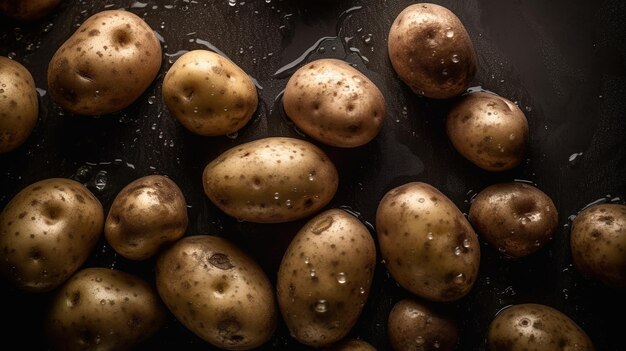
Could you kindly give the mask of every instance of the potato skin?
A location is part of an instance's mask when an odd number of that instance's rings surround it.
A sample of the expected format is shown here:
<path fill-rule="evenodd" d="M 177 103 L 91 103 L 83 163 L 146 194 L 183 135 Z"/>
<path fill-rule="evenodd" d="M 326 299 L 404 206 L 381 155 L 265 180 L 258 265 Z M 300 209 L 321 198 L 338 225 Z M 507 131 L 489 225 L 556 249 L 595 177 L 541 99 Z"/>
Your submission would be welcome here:
<path fill-rule="evenodd" d="M 234 147 L 220 155 L 206 166 L 203 175 L 204 192 L 214 204 L 227 214 L 242 220 L 261 223 L 275 223 L 291 221 L 303 218 L 316 212 L 326 205 L 333 198 L 338 186 L 338 176 L 336 168 L 324 152 L 315 145 L 299 139 L 280 137 L 268 137 Z"/>
<path fill-rule="evenodd" d="M 0 264 L 0 271 L 18 288 L 32 292 L 44 292 L 54 289 L 70 277 L 84 262 L 90 254 L 101 235 L 104 219 L 102 206 L 97 198 L 81 184 L 73 180 L 60 178 L 51 178 L 34 183 L 21 190 L 7 205 L 0 215 L 0 249 L 4 255 Z"/>
<path fill-rule="evenodd" d="M 321 142 L 332 146 L 343 147 L 355 147 L 363 145 L 374 139 L 381 129 L 385 116 L 385 102 L 384 97 L 378 88 L 369 78 L 347 63 L 336 59 L 319 59 L 301 67 L 290 78 L 284 91 L 283 104 L 286 113 L 298 128 L 308 135 Z"/>
<path fill-rule="evenodd" d="M 230 60 L 216 53 L 205 50 L 195 50 L 184 54 L 174 63 L 167 73 L 164 79 L 162 92 L 164 101 L 172 115 L 187 129 L 196 134 L 204 136 L 217 136 L 236 132 L 244 126 L 251 118 L 257 107 L 258 99 L 256 88 L 248 74 Z"/>
<path fill-rule="evenodd" d="M 368 297 L 376 262 L 376 249 L 372 238 L 368 230 L 359 220 L 342 210 L 331 209 L 316 216 L 306 223 L 294 238 L 285 253 L 278 272 L 277 293 L 279 306 L 284 320 L 292 336 L 301 343 L 315 347 L 327 346 L 340 340 L 346 336 L 356 322 Z"/>
<path fill-rule="evenodd" d="M 388 321 L 388 335 L 392 348 L 397 351 L 450 351 L 455 350 L 459 340 L 459 332 L 456 322 L 449 316 L 445 315 L 423 303 L 408 299 L 404 299 L 396 303 L 390 313 Z"/>
<path fill-rule="evenodd" d="M 608 286 L 622 289 L 626 289 L 626 205 L 616 204 L 600 204 L 589 207 L 577 215 L 572 224 L 570 243 L 574 267 L 586 277 L 597 279 Z"/>
<path fill-rule="evenodd" d="M 69 112 L 84 115 L 100 115 L 116 112 L 130 105 L 145 91 L 155 78 L 160 68 L 162 59 L 161 46 L 154 32 L 141 18 L 130 12 L 122 10 L 108 10 L 94 14 L 85 21 L 70 38 L 65 41 L 52 58 L 48 67 L 48 86 L 51 99 Z"/>
<path fill-rule="evenodd" d="M 17 62 L 4 57 L 0 56 L 0 154 L 9 152 L 14 150 L 24 143 L 32 132 L 37 122 L 39 109 L 39 104 L 34 80 L 30 72 L 24 66 Z"/>
<path fill-rule="evenodd" d="M 465 96 L 453 107 L 447 118 L 447 133 L 455 149 L 467 159 L 482 169 L 495 172 L 509 170 L 520 164 L 525 155 L 528 138 L 528 123 L 524 114 L 519 107 L 507 99 L 487 92 L 474 92 Z"/>
<path fill-rule="evenodd" d="M 482 190 L 475 198 L 470 208 L 469 215 L 469 220 L 478 233 L 491 245 L 506 254 L 515 257 L 523 257 L 535 252 L 549 242 L 558 225 L 558 212 L 550 197 L 537 188 L 528 184 L 511 182 L 492 185 Z"/>
<path fill-rule="evenodd" d="M 470 38 L 464 26 L 457 16 L 448 9 L 439 5 L 427 3 L 418 3 L 406 7 L 395 19 L 390 29 L 388 39 L 388 52 L 393 67 L 400 78 L 405 83 L 417 94 L 436 99 L 445 99 L 459 95 L 469 87 L 475 75 L 477 65 L 475 52 Z"/>
<path fill-rule="evenodd" d="M 165 304 L 178 320 L 190 330 L 206 341 L 218 347 L 230 350 L 248 350 L 262 345 L 270 339 L 275 329 L 277 321 L 277 312 L 273 289 L 264 271 L 246 254 L 227 240 L 215 236 L 201 235 L 184 237 L 159 256 L 156 267 L 156 278 L 158 292 Z"/>
<path fill-rule="evenodd" d="M 135 180 L 122 189 L 113 202 L 105 223 L 104 231 L 106 239 L 114 250 L 126 258 L 134 260 L 143 260 L 152 256 L 165 244 L 175 241 L 184 235 L 188 224 L 186 202 L 181 190 L 174 182 L 165 176 L 157 175 L 150 175 Z"/>
<path fill-rule="evenodd" d="M 37 20 L 42 18 L 52 11 L 62 0 L 2 0 L 0 3 L 0 13 L 6 16 L 16 19 L 16 20 L 29 21 Z"/>
<path fill-rule="evenodd" d="M 103 268 L 87 268 L 78 272 L 61 287 L 54 297 L 46 322 L 47 335 L 54 350 L 116 350 L 131 350 L 141 342 L 156 332 L 164 324 L 166 311 L 154 289 L 141 279 L 125 272 Z"/>
<path fill-rule="evenodd" d="M 376 226 L 381 252 L 387 268 L 393 277 L 402 287 L 419 296 L 432 301 L 448 302 L 460 299 L 470 291 L 477 277 L 480 260 L 480 247 L 476 234 L 457 206 L 443 194 L 429 184 L 418 182 L 411 182 L 388 191 L 379 204 L 376 215 Z"/>
<path fill-rule="evenodd" d="M 377 351 L 373 346 L 366 342 L 361 340 L 352 339 L 348 339 L 330 347 L 322 349 L 328 351 Z"/>
<path fill-rule="evenodd" d="M 526 350 L 547 351 L 558 350 L 581 351 L 593 351 L 594 347 L 588 336 L 576 323 L 563 313 L 549 306 L 529 303 L 516 305 L 507 308 L 498 313 L 491 323 L 487 333 L 487 351 L 522 351 Z"/>

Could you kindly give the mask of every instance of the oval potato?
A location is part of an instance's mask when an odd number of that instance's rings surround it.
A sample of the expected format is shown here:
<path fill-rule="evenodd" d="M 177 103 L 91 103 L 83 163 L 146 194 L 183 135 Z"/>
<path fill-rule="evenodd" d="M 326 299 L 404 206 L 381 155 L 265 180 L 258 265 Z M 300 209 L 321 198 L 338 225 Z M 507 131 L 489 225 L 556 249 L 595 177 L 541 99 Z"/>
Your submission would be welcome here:
<path fill-rule="evenodd" d="M 474 230 L 454 203 L 432 186 L 422 182 L 411 182 L 388 191 L 379 204 L 376 215 L 376 226 L 381 252 L 387 268 L 395 280 L 404 288 L 417 295 L 432 301 L 448 302 L 460 299 L 470 291 L 477 277 L 480 260 L 480 246 Z"/>
<path fill-rule="evenodd" d="M 274 223 L 291 221 L 306 217 L 318 211 L 332 199 L 338 187 L 338 176 L 336 168 L 326 154 L 316 146 L 303 140 L 283 137 L 270 137 L 238 145 L 228 150 L 207 165 L 204 170 L 203 181 L 205 194 L 216 206 L 229 215 L 245 221 L 264 223 Z"/>

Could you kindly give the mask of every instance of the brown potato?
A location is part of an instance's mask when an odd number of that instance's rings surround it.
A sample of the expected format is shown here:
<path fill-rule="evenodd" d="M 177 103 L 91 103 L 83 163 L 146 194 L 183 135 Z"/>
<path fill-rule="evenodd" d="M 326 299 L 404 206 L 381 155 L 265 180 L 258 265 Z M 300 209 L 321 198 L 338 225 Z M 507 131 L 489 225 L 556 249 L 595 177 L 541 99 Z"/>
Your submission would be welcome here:
<path fill-rule="evenodd" d="M 48 338 L 53 349 L 66 351 L 81 350 L 121 351 L 134 349 L 139 343 L 155 333 L 164 324 L 166 311 L 154 289 L 141 279 L 133 275 L 112 269 L 100 268 L 87 268 L 78 272 L 63 285 L 55 295 L 46 322 L 46 330 Z"/>
<path fill-rule="evenodd" d="M 626 289 L 626 205 L 616 204 L 598 204 L 585 209 L 577 215 L 572 224 L 570 244 L 572 252 L 573 263 L 577 270 L 589 278 L 597 279 L 608 286 L 622 289 Z"/>
<path fill-rule="evenodd" d="M 153 175 L 140 178 L 132 182 L 122 189 L 113 202 L 105 223 L 104 231 L 106 239 L 114 250 L 126 258 L 134 260 L 142 260 L 151 257 L 164 245 L 175 241 L 184 235 L 188 222 L 187 210 L 185 199 L 180 189 L 173 181 L 166 177 L 158 175 Z"/>
<path fill-rule="evenodd" d="M 480 261 L 480 245 L 472 227 L 454 203 L 443 194 L 429 184 L 418 182 L 411 182 L 388 191 L 379 204 L 376 215 L 376 226 L 381 252 L 387 268 L 392 276 L 402 287 L 419 296 L 434 301 L 448 302 L 457 300 L 469 293 L 477 277 Z"/>
<path fill-rule="evenodd" d="M 463 24 L 456 15 L 446 8 L 435 4 L 427 3 L 419 3 L 408 6 L 397 16 L 390 29 L 388 39 L 388 52 L 393 67 L 401 79 L 417 94 L 432 98 L 441 99 L 450 98 L 460 94 L 467 89 L 475 76 L 477 63 L 473 46 L 470 38 Z"/>
<path fill-rule="evenodd" d="M 489 171 L 503 171 L 511 169 L 519 165 L 524 158 L 528 139 L 528 123 L 524 114 L 517 105 L 506 99 L 491 93 L 483 92 L 474 92 L 463 97 L 453 108 L 450 112 L 447 119 L 447 133 L 455 149 L 467 159 L 479 167 Z"/>
<path fill-rule="evenodd" d="M 41 19 L 53 10 L 62 0 L 2 0 L 0 3 L 0 14 L 19 20 L 28 21 Z"/>
<path fill-rule="evenodd" d="M 102 206 L 97 198 L 81 184 L 70 179 L 52 178 L 33 183 L 19 192 L 7 205 L 0 215 L 0 248 L 3 257 L 0 261 L 0 271 L 17 287 L 30 292 L 44 292 L 54 289 L 66 280 L 85 262 L 101 235 L 104 219 Z"/>
<path fill-rule="evenodd" d="M 69 112 L 85 115 L 101 115 L 118 111 L 130 105 L 145 91 L 155 78 L 161 66 L 161 46 L 152 29 L 138 16 L 130 12 L 122 10 L 107 10 L 95 14 L 87 19 L 67 41 L 55 52 L 48 66 L 48 86 L 51 99 Z"/>
<path fill-rule="evenodd" d="M 450 317 L 425 304 L 413 300 L 405 299 L 395 304 L 389 316 L 388 323 L 388 335 L 392 348 L 397 351 L 450 351 L 455 350 L 459 340 L 459 333 L 456 321 Z"/>
<path fill-rule="evenodd" d="M 491 245 L 503 253 L 515 257 L 521 257 L 526 256 L 538 250 L 550 241 L 558 225 L 558 215 L 556 207 L 550 197 L 532 185 L 521 183 L 510 182 L 492 185 L 482 190 L 475 198 L 470 208 L 469 215 L 469 220 L 480 235 Z"/>
<path fill-rule="evenodd" d="M 319 59 L 301 67 L 290 78 L 284 91 L 283 104 L 286 113 L 298 128 L 308 135 L 323 143 L 333 146 L 342 147 L 356 147 L 367 143 L 373 139 L 379 132 L 385 117 L 385 102 L 384 97 L 378 88 L 369 78 L 347 63 L 336 59 Z"/>
<path fill-rule="evenodd" d="M 528 350 L 545 351 L 563 350 L 574 351 L 593 351 L 594 347 L 588 336 L 576 323 L 563 313 L 549 306 L 529 303 L 511 306 L 499 312 L 490 324 L 487 334 L 487 351 L 524 351 Z"/>
<path fill-rule="evenodd" d="M 366 342 L 361 340 L 352 339 L 348 339 L 330 347 L 322 349 L 328 351 L 377 351 L 373 346 Z"/>
<path fill-rule="evenodd" d="M 238 66 L 228 59 L 216 53 L 205 50 L 195 50 L 184 54 L 171 67 L 164 78 L 162 92 L 164 101 L 172 115 L 186 128 L 193 133 L 205 136 L 218 136 L 237 132 L 250 120 L 257 107 L 258 99 L 256 88 L 251 78 Z"/>
<path fill-rule="evenodd" d="M 12 151 L 24 143 L 30 135 L 37 122 L 38 116 L 39 106 L 35 83 L 31 74 L 24 66 L 17 62 L 0 56 L 0 154 Z"/>

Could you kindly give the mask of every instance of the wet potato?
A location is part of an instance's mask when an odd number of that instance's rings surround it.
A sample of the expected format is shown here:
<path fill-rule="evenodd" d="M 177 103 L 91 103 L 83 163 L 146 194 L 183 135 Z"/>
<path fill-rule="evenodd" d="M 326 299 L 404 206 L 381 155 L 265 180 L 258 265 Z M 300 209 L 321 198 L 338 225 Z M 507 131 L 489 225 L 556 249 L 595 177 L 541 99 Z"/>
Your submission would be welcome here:
<path fill-rule="evenodd" d="M 39 109 L 39 106 L 35 83 L 31 74 L 26 67 L 19 63 L 4 57 L 0 56 L 0 154 L 9 152 L 17 148 L 25 142 L 32 132 L 37 122 Z"/>
<path fill-rule="evenodd" d="M 228 59 L 216 53 L 205 50 L 194 50 L 182 55 L 167 72 L 163 82 L 163 98 L 171 114 L 186 128 L 196 134 L 204 136 L 215 136 L 235 133 L 245 125 L 251 118 L 257 107 L 258 99 L 256 88 L 251 78 L 238 66 Z"/>
<path fill-rule="evenodd" d="M 66 351 L 79 350 L 109 350 L 113 351 L 132 350 L 142 341 L 154 334 L 164 324 L 166 311 L 154 289 L 141 279 L 133 275 L 112 269 L 102 268 L 87 268 L 78 272 L 71 278 L 56 292 L 47 316 L 46 327 L 47 336 L 53 349 Z"/>
<path fill-rule="evenodd" d="M 167 307 L 182 324 L 205 341 L 223 349 L 234 350 L 248 350 L 260 346 L 269 340 L 273 334 L 278 319 L 273 288 L 265 273 L 252 258 L 226 240 L 215 236 L 186 236 L 160 255 L 156 267 L 156 279 L 158 292 Z"/>
<path fill-rule="evenodd" d="M 323 143 L 333 146 L 342 147 L 353 147 L 360 146 L 369 142 L 380 132 L 385 115 L 385 98 L 375 84 L 371 82 L 369 78 L 347 63 L 336 59 L 319 59 L 301 67 L 290 78 L 284 91 L 283 104 L 286 113 L 298 128 L 308 135 Z"/>
<path fill-rule="evenodd" d="M 448 302 L 460 299 L 470 291 L 477 277 L 480 260 L 480 249 L 477 237 L 470 224 L 452 201 L 432 186 L 422 182 L 411 182 L 388 191 L 379 204 L 376 214 L 376 226 L 381 252 L 387 268 L 394 279 L 404 288 L 417 295 L 432 301 Z"/>
<path fill-rule="evenodd" d="M 3 258 L 0 262 L 0 271 L 9 281 L 19 288 L 31 292 L 44 292 L 54 289 L 70 277 L 87 259 L 101 235 L 104 219 L 102 206 L 97 198 L 81 184 L 70 179 L 52 178 L 33 183 L 22 190 L 12 198 L 0 215 L 0 248 Z"/>
<path fill-rule="evenodd" d="M 374 242 L 367 228 L 357 219 L 343 210 L 331 209 L 316 216 L 306 223 L 293 239 L 285 253 L 278 272 L 277 289 L 278 302 L 284 320 L 292 336 L 301 343 L 315 347 L 327 346 L 340 340 L 348 334 L 360 315 L 369 293 L 376 262 L 376 251 Z"/>
<path fill-rule="evenodd" d="M 161 66 L 161 46 L 152 29 L 138 16 L 130 12 L 122 10 L 107 10 L 95 14 L 87 19 L 76 31 L 55 53 L 48 66 L 48 89 L 52 100 L 68 111 L 83 115 L 101 115 L 119 111 L 130 105 L 145 91 L 155 78 Z"/>
<path fill-rule="evenodd" d="M 158 175 L 153 175 L 140 178 L 132 182 L 122 189 L 113 202 L 105 223 L 104 231 L 106 239 L 115 251 L 126 258 L 134 260 L 142 260 L 151 257 L 164 245 L 175 241 L 184 235 L 188 222 L 187 210 L 185 199 L 180 189 L 173 181 L 166 177 Z"/>
<path fill-rule="evenodd" d="M 332 199 L 338 186 L 338 176 L 336 168 L 326 154 L 316 146 L 303 140 L 283 137 L 268 137 L 236 146 L 220 155 L 206 166 L 203 175 L 204 192 L 213 203 L 227 214 L 241 220 L 263 223 L 275 223 L 291 221 L 303 218 L 318 211 Z"/>
<path fill-rule="evenodd" d="M 26 21 L 31 21 L 41 19 L 57 7 L 62 0 L 2 0 L 0 3 L 0 14 L 19 20 Z"/>

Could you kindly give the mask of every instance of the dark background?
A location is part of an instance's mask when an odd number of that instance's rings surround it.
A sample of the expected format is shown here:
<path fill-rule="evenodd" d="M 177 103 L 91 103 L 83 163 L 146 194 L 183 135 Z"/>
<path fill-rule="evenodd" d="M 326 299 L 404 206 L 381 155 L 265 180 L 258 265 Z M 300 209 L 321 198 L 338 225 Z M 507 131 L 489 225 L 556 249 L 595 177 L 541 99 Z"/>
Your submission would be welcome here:
<path fill-rule="evenodd" d="M 323 56 L 348 60 L 377 84 L 387 99 L 387 118 L 377 139 L 357 149 L 337 149 L 318 144 L 331 156 L 341 174 L 338 192 L 327 208 L 342 207 L 356 214 L 373 230 L 377 203 L 388 190 L 410 181 L 426 181 L 445 193 L 466 214 L 472 197 L 484 187 L 500 181 L 521 180 L 531 182 L 552 197 L 559 211 L 560 225 L 551 242 L 538 253 L 518 260 L 505 257 L 483 242 L 480 275 L 471 293 L 456 303 L 437 305 L 453 313 L 461 329 L 460 350 L 484 350 L 484 332 L 497 311 L 511 304 L 531 302 L 549 305 L 568 315 L 588 333 L 598 350 L 624 350 L 625 293 L 582 278 L 572 265 L 569 244 L 569 224 L 578 211 L 594 201 L 624 203 L 626 184 L 626 67 L 626 2 L 621 0 L 591 1 L 496 0 L 434 1 L 453 10 L 466 26 L 478 54 L 479 70 L 473 84 L 517 102 L 529 119 L 530 139 L 526 161 L 516 169 L 502 173 L 490 173 L 473 166 L 454 150 L 445 133 L 445 116 L 454 100 L 438 101 L 416 97 L 396 76 L 387 57 L 386 36 L 395 16 L 412 1 L 384 0 L 291 1 L 287 0 L 227 1 L 66 1 L 50 15 L 35 23 L 19 23 L 0 17 L 0 55 L 12 57 L 30 69 L 40 90 L 40 117 L 34 132 L 19 150 L 0 156 L 0 204 L 3 208 L 18 191 L 37 180 L 53 177 L 69 177 L 88 185 L 107 210 L 118 191 L 131 181 L 148 174 L 166 174 L 182 188 L 188 202 L 190 221 L 187 234 L 213 234 L 229 238 L 249 252 L 260 263 L 273 282 L 285 247 L 305 221 L 267 225 L 238 222 L 220 212 L 203 194 L 200 176 L 205 165 L 222 152 L 235 145 L 266 136 L 290 136 L 310 140 L 296 130 L 281 108 L 280 95 L 291 73 L 302 64 Z M 101 10 L 123 8 L 141 16 L 162 38 L 164 61 L 157 79 L 135 103 L 119 113 L 97 118 L 71 115 L 53 104 L 47 95 L 46 70 L 53 53 L 87 17 Z M 248 125 L 231 137 L 198 137 L 188 132 L 171 117 L 161 99 L 161 80 L 173 61 L 188 49 L 219 49 L 258 81 L 260 100 L 258 110 Z M 2 281 L 0 307 L 5 325 L 0 330 L 2 343 L 26 350 L 46 350 L 42 329 L 43 316 L 52 293 L 38 295 L 19 292 Z M 411 295 L 398 286 L 379 262 L 369 299 L 350 336 L 366 340 L 382 351 L 389 349 L 386 333 L 387 316 L 395 302 Z M 194 336 L 170 315 L 166 325 L 140 348 L 144 350 L 212 350 L 211 346 Z M 133 273 L 154 283 L 153 259 L 138 263 L 118 257 L 102 238 L 85 266 L 111 267 Z M 281 322 L 273 338 L 262 350 L 303 350 Z"/>

